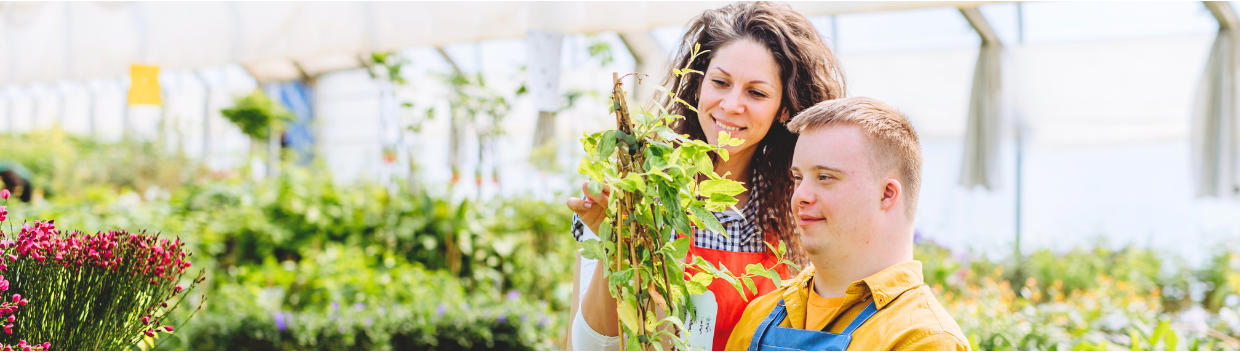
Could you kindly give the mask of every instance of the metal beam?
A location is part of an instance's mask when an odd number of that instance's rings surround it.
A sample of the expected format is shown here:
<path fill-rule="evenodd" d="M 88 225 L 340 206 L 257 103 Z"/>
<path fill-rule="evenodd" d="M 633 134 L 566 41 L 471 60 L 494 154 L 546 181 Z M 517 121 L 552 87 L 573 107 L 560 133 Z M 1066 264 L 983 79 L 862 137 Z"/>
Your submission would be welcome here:
<path fill-rule="evenodd" d="M 959 10 L 961 13 L 981 37 L 982 45 L 994 44 L 995 45 L 1002 45 L 1002 44 L 993 29 L 975 5 L 970 7 L 960 7 Z"/>
<path fill-rule="evenodd" d="M 1224 1 L 1203 1 L 1205 7 L 1209 10 L 1219 23 L 1221 29 L 1225 29 L 1240 28 L 1240 20 L 1228 2 Z"/>
<path fill-rule="evenodd" d="M 646 84 L 660 84 L 668 71 L 667 62 L 668 53 L 659 45 L 650 31 L 636 31 L 632 32 L 619 33 L 620 38 L 635 60 L 635 71 L 649 75 Z M 633 90 L 633 96 L 640 99 L 645 97 L 640 85 L 634 85 Z"/>

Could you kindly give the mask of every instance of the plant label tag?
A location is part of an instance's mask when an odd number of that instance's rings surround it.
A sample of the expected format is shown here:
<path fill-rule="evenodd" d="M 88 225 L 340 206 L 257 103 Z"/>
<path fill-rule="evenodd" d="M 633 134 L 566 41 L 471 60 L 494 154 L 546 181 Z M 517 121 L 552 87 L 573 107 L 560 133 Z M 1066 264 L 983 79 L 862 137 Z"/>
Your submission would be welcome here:
<path fill-rule="evenodd" d="M 702 294 L 694 295 L 690 296 L 691 303 L 695 310 L 695 314 L 693 318 L 687 322 L 686 331 L 689 335 L 687 341 L 687 347 L 691 350 L 697 350 L 708 351 L 713 350 L 713 345 L 716 327 L 716 320 L 718 313 L 718 303 L 715 294 L 708 290 Z"/>

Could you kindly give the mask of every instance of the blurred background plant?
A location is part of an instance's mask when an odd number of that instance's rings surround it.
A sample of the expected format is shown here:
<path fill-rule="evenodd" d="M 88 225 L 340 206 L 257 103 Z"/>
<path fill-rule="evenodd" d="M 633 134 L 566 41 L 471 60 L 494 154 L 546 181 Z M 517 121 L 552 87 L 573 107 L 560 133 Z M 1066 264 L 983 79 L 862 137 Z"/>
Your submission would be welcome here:
<path fill-rule="evenodd" d="M 8 209 L 13 220 L 55 219 L 60 227 L 92 232 L 123 228 L 180 235 L 208 271 L 208 281 L 191 294 L 212 297 L 194 320 L 173 334 L 161 334 L 161 349 L 561 349 L 572 279 L 571 265 L 577 245 L 566 232 L 571 215 L 565 207 L 530 195 L 489 200 L 451 199 L 442 189 L 375 182 L 336 183 L 315 164 L 305 167 L 282 166 L 286 171 L 263 180 L 206 173 L 202 167 L 163 149 L 124 142 L 105 143 L 79 140 L 50 131 L 1 139 L 13 158 L 27 164 L 51 191 L 35 204 Z M 1014 257 L 994 258 L 946 248 L 922 239 L 915 248 L 928 282 L 978 350 L 1125 349 L 1238 349 L 1240 330 L 1240 259 L 1232 244 L 1222 243 L 1203 265 L 1191 266 L 1185 260 L 1149 249 L 1098 244 L 1063 253 L 1037 249 L 1017 262 Z M 126 148 L 150 148 L 148 153 L 127 154 L 142 161 L 103 162 Z M 165 179 L 154 173 L 112 171 L 125 164 L 167 171 Z M 21 141 L 42 140 L 45 148 L 21 147 Z"/>

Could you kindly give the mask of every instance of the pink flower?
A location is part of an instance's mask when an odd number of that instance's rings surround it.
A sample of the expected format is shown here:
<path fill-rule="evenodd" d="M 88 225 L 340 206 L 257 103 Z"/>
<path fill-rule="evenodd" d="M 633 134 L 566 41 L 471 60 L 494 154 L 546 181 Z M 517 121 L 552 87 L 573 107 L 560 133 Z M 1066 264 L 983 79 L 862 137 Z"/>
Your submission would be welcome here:
<path fill-rule="evenodd" d="M 182 291 L 183 290 L 183 286 L 181 285 L 176 285 L 174 288 L 175 291 L 178 292 Z M 2 279 L 2 276 L 0 276 L 0 279 Z"/>
<path fill-rule="evenodd" d="M 16 302 L 21 301 L 22 298 L 20 294 L 14 294 L 11 299 L 11 301 Z"/>
<path fill-rule="evenodd" d="M 161 306 L 165 308 L 168 307 L 168 303 L 167 302 L 163 302 L 162 301 Z"/>
<path fill-rule="evenodd" d="M 145 316 L 141 318 L 141 321 L 144 325 L 149 324 L 150 318 L 150 316 Z"/>
<path fill-rule="evenodd" d="M 8 324 L 3 327 L 5 333 L 10 334 L 12 334 L 12 327 L 15 325 L 11 324 Z"/>
<path fill-rule="evenodd" d="M 27 299 L 23 299 L 18 303 L 20 306 L 24 306 L 28 304 L 28 300 Z"/>
<path fill-rule="evenodd" d="M 164 326 L 164 329 L 168 332 L 172 332 L 174 330 L 173 326 Z"/>
<path fill-rule="evenodd" d="M 2 199 L 6 200 L 10 198 L 11 194 L 11 192 L 7 189 L 2 189 L 4 190 L 0 190 L 0 199 Z"/>
<path fill-rule="evenodd" d="M 14 315 L 11 315 L 5 320 L 10 323 L 15 322 L 16 319 Z"/>
<path fill-rule="evenodd" d="M 50 342 L 46 342 L 42 344 L 43 349 L 46 350 L 50 348 Z"/>
<path fill-rule="evenodd" d="M 153 330 L 148 330 L 143 333 L 149 337 L 154 337 L 155 335 L 155 331 Z"/>

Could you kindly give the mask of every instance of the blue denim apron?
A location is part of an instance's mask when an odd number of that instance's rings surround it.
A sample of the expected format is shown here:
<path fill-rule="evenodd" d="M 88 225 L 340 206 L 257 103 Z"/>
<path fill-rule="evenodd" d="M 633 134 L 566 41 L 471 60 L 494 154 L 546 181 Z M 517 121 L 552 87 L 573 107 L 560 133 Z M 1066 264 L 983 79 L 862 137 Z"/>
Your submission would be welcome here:
<path fill-rule="evenodd" d="M 757 351 L 845 351 L 849 345 L 854 331 L 878 311 L 873 301 L 840 333 L 790 328 L 777 325 L 783 321 L 787 314 L 784 302 L 782 298 L 772 311 L 757 328 L 748 350 Z"/>

